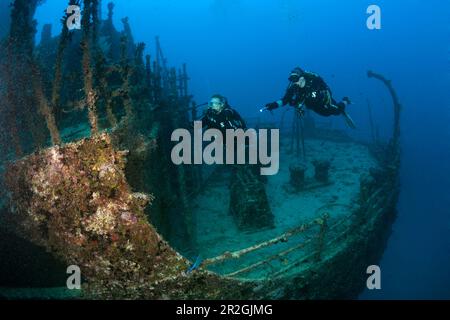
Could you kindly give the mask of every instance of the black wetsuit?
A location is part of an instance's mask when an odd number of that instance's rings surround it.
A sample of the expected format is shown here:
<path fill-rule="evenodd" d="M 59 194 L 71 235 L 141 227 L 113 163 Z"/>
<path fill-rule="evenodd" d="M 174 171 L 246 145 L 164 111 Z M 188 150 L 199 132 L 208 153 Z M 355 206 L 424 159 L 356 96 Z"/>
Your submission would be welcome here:
<path fill-rule="evenodd" d="M 303 104 L 307 108 L 323 116 L 340 115 L 345 111 L 345 102 L 338 103 L 332 98 L 332 94 L 330 89 L 323 79 L 314 73 L 306 72 L 302 76 L 306 82 L 305 86 L 302 89 L 299 85 L 292 83 L 287 90 L 285 95 L 282 100 L 282 105 L 289 105 L 297 108 Z"/>
<path fill-rule="evenodd" d="M 203 127 L 214 129 L 218 129 L 225 135 L 227 129 L 246 129 L 246 123 L 242 118 L 237 111 L 228 106 L 226 106 L 221 112 L 217 112 L 212 109 L 208 109 L 202 119 L 202 123 Z"/>
<path fill-rule="evenodd" d="M 205 114 L 202 119 L 202 124 L 204 128 L 211 129 L 217 129 L 221 131 L 225 140 L 226 134 L 226 129 L 232 129 L 236 130 L 239 129 L 246 130 L 246 123 L 237 111 L 228 106 L 226 106 L 221 112 L 217 112 L 211 108 L 207 110 Z M 249 145 L 249 142 L 246 138 L 245 143 L 245 148 L 248 149 Z M 235 144 L 235 164 L 236 160 L 237 153 L 236 151 L 239 146 Z M 224 143 L 224 151 L 226 147 Z M 246 150 L 246 155 L 249 150 Z M 237 168 L 233 166 L 234 170 Z"/>

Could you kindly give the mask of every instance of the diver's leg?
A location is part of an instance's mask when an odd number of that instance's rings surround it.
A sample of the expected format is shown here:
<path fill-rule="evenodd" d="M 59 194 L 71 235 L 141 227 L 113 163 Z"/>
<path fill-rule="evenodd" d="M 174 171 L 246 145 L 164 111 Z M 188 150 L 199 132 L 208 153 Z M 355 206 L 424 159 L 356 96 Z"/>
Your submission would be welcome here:
<path fill-rule="evenodd" d="M 337 103 L 333 98 L 332 101 L 329 107 L 333 115 L 341 115 L 346 112 L 345 111 L 347 105 L 344 101 Z"/>
<path fill-rule="evenodd" d="M 315 112 L 321 115 L 326 117 L 331 116 L 337 116 L 342 114 L 342 110 L 346 109 L 345 108 L 345 104 L 337 104 L 333 99 L 331 102 L 327 103 L 322 102 L 322 103 L 316 105 L 313 109 Z"/>
<path fill-rule="evenodd" d="M 350 105 L 350 101 L 348 98 L 344 98 L 342 102 L 338 103 L 333 99 L 332 100 L 332 105 L 334 108 L 335 111 L 337 107 L 338 113 L 334 114 L 337 115 L 343 115 L 346 122 L 349 127 L 353 129 L 356 129 L 356 126 L 353 120 L 350 116 L 346 111 L 346 108 L 349 103 Z"/>

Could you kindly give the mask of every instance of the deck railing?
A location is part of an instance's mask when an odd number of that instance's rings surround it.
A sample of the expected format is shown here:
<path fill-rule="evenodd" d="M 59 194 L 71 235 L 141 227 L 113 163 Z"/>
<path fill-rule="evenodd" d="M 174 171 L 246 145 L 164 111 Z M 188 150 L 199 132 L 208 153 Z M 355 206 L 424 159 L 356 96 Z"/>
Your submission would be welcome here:
<path fill-rule="evenodd" d="M 251 253 L 258 252 L 265 248 L 279 244 L 292 242 L 292 245 L 276 253 L 270 255 L 262 253 L 263 258 L 255 262 L 224 274 L 225 277 L 237 278 L 246 278 L 245 275 L 269 266 L 273 271 L 266 276 L 273 279 L 284 275 L 293 269 L 300 266 L 305 263 L 316 263 L 321 261 L 325 256 L 325 251 L 332 246 L 336 246 L 337 242 L 350 235 L 362 224 L 382 213 L 386 209 L 394 196 L 395 195 L 387 192 L 390 188 L 389 183 L 385 183 L 374 188 L 368 198 L 364 200 L 364 205 L 352 207 L 345 205 L 335 205 L 348 207 L 350 213 L 339 217 L 339 219 L 331 219 L 330 210 L 322 214 L 318 218 L 286 232 L 281 235 L 267 241 L 233 252 L 228 251 L 215 257 L 204 260 L 201 267 L 209 268 L 216 265 L 234 260 L 238 261 Z M 305 254 L 295 258 L 288 264 L 282 268 L 275 268 L 271 264 L 276 261 L 283 261 L 290 255 L 301 250 L 305 250 Z M 304 234 L 308 231 L 311 231 L 317 226 L 317 231 L 299 241 L 292 239 L 298 235 Z"/>
<path fill-rule="evenodd" d="M 348 220 L 345 217 L 330 225 L 330 215 L 324 212 L 320 217 L 291 230 L 286 232 L 279 236 L 269 240 L 244 249 L 232 252 L 226 252 L 216 257 L 204 260 L 202 264 L 203 267 L 209 267 L 233 260 L 238 260 L 246 256 L 250 253 L 256 252 L 262 249 L 273 246 L 277 244 L 284 243 L 293 242 L 291 247 L 266 257 L 256 262 L 239 269 L 227 273 L 223 276 L 230 277 L 244 277 L 243 275 L 247 274 L 265 266 L 271 266 L 272 262 L 284 259 L 295 252 L 304 249 L 308 246 L 312 247 L 312 251 L 306 251 L 306 255 L 302 256 L 300 259 L 296 259 L 282 269 L 276 269 L 276 272 L 269 275 L 272 277 L 277 277 L 287 272 L 293 268 L 308 260 L 312 259 L 312 261 L 317 262 L 321 260 L 324 251 L 329 244 L 326 240 L 328 233 L 338 228 Z M 316 233 L 312 236 L 307 237 L 300 242 L 291 240 L 294 236 L 302 234 L 307 231 L 311 231 L 315 227 L 319 227 Z M 339 233 L 339 238 L 343 235 Z M 349 231 L 346 228 L 345 232 Z"/>

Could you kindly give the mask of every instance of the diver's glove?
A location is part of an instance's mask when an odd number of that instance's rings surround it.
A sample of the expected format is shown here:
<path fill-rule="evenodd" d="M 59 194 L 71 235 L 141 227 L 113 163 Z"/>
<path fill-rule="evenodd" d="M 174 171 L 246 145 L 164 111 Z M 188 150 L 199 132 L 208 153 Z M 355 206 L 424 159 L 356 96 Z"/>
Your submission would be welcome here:
<path fill-rule="evenodd" d="M 279 103 L 277 102 L 273 102 L 271 103 L 270 103 L 265 106 L 266 110 L 270 110 L 269 111 L 279 108 Z"/>

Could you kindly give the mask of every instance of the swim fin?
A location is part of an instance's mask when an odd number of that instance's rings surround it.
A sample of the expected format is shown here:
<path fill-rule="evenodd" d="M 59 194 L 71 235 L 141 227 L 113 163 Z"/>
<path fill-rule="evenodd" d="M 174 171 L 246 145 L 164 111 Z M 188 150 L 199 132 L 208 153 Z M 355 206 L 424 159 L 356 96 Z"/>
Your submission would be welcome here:
<path fill-rule="evenodd" d="M 344 97 L 342 101 L 343 101 L 348 105 L 353 104 L 349 98 L 348 97 Z"/>
<path fill-rule="evenodd" d="M 355 123 L 348 113 L 344 111 L 343 114 L 343 115 L 348 126 L 352 129 L 356 129 L 356 127 Z"/>

